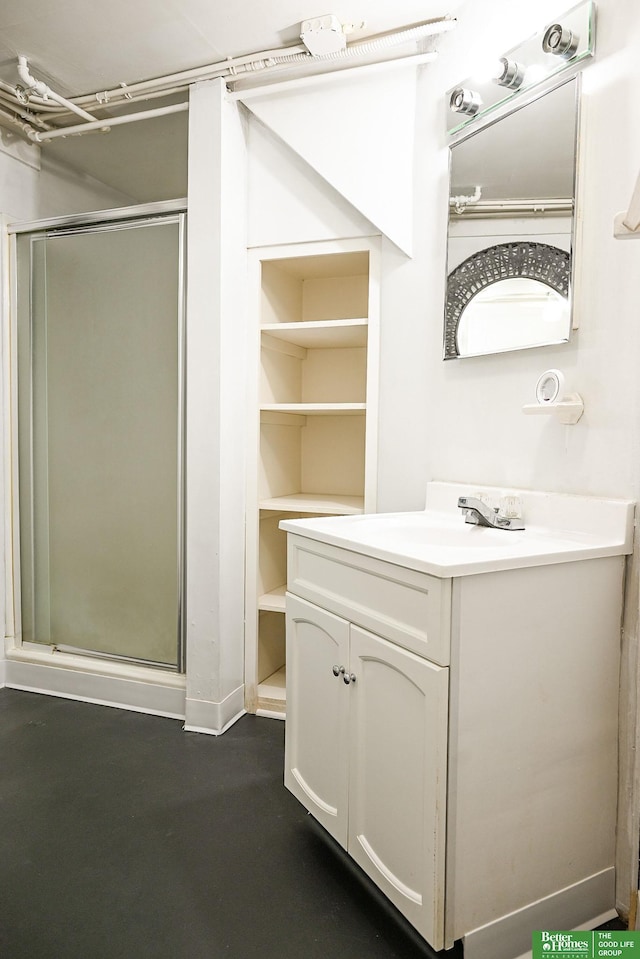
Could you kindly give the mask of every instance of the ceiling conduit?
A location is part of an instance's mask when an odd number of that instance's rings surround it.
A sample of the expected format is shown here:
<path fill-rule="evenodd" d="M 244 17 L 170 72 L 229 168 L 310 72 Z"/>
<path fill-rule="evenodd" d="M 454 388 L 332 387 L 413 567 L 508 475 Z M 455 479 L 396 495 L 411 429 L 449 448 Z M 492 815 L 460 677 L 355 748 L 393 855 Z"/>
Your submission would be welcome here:
<path fill-rule="evenodd" d="M 48 85 L 31 76 L 26 56 L 18 56 L 18 74 L 23 86 L 0 82 L 0 123 L 6 122 L 20 129 L 35 143 L 44 143 L 57 137 L 76 135 L 93 131 L 109 132 L 109 127 L 189 109 L 185 103 L 114 117 L 97 118 L 90 112 L 129 106 L 134 102 L 185 93 L 193 83 L 221 77 L 231 84 L 257 74 L 267 75 L 275 68 L 298 66 L 302 68 L 324 63 L 335 64 L 335 71 L 341 70 L 339 64 L 354 58 L 369 57 L 384 53 L 394 46 L 413 43 L 453 29 L 456 25 L 455 18 L 446 17 L 428 21 L 385 34 L 348 44 L 340 51 L 315 56 L 302 44 L 228 59 L 205 66 L 129 85 L 122 83 L 116 88 L 68 99 L 53 91 Z M 70 113 L 81 117 L 85 123 L 71 125 L 67 123 Z M 393 62 L 383 57 L 383 62 Z"/>

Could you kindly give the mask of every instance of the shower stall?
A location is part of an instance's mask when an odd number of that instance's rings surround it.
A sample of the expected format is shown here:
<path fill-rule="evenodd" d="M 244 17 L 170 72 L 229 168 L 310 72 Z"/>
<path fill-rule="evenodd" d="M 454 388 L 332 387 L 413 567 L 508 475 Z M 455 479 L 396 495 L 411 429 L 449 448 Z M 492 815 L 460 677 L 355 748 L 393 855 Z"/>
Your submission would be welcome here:
<path fill-rule="evenodd" d="M 19 582 L 16 622 L 23 644 L 39 644 L 57 651 L 183 672 L 183 379 L 185 215 L 162 206 L 163 211 L 86 216 L 20 230 L 16 238 L 18 486 Z"/>

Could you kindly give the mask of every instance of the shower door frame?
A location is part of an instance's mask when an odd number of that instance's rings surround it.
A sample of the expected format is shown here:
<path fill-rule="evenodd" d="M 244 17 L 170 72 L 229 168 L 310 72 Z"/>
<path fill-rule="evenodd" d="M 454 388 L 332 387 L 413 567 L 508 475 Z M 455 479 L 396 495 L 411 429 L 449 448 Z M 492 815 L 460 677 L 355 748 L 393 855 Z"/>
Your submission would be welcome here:
<path fill-rule="evenodd" d="M 5 369 L 10 365 L 10 424 L 6 447 L 10 464 L 7 474 L 7 515 L 11 517 L 7 551 L 6 609 L 8 634 L 13 635 L 16 648 L 36 651 L 49 650 L 66 656 L 103 662 L 108 670 L 109 663 L 146 668 L 158 672 L 178 674 L 176 678 L 184 679 L 186 665 L 185 566 L 185 404 L 186 300 L 186 200 L 175 200 L 29 222 L 7 226 L 11 242 L 10 270 L 11 276 L 10 334 L 6 352 Z M 105 232 L 137 226 L 143 227 L 154 223 L 174 223 L 178 225 L 178 294 L 177 337 L 178 342 L 177 477 L 177 536 L 178 614 L 176 626 L 177 659 L 174 665 L 117 654 L 105 653 L 58 644 L 53 645 L 22 642 L 22 607 L 20 529 L 20 505 L 18 464 L 17 313 L 17 237 L 29 234 L 40 239 Z M 29 284 L 33 284 L 32 267 L 33 259 L 31 253 Z M 30 289 L 30 310 L 33 293 Z"/>

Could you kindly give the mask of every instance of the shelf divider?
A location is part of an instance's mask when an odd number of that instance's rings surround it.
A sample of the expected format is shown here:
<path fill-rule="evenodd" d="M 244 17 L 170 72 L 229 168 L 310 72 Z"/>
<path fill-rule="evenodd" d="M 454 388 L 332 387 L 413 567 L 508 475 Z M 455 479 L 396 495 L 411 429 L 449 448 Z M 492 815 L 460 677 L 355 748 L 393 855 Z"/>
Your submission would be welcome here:
<path fill-rule="evenodd" d="M 364 496 L 350 496 L 337 494 L 305 493 L 300 493 L 262 499 L 259 504 L 260 510 L 277 510 L 289 512 L 296 512 L 345 515 L 355 515 L 364 512 Z"/>
<path fill-rule="evenodd" d="M 365 318 L 358 319 L 313 321 L 289 323 L 276 323 L 264 324 L 261 328 L 262 333 L 306 349 L 311 348 L 353 348 L 366 346 L 367 342 L 368 323 Z"/>
<path fill-rule="evenodd" d="M 366 411 L 366 403 L 278 403 L 276 404 L 263 404 L 259 407 L 262 413 L 287 413 L 301 415 L 363 415 Z"/>
<path fill-rule="evenodd" d="M 286 583 L 275 589 L 261 595 L 258 600 L 258 606 L 259 610 L 263 611 L 280 612 L 284 613 L 286 609 L 286 602 L 285 598 L 286 588 Z"/>

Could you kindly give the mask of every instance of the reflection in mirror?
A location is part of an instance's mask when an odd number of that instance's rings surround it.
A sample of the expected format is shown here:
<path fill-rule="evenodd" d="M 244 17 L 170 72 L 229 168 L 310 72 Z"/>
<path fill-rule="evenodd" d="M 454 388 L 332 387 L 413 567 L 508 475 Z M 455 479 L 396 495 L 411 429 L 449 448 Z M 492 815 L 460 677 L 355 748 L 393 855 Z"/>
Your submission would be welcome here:
<path fill-rule="evenodd" d="M 572 242 L 574 222 L 578 76 L 453 145 L 451 151 L 450 206 L 447 259 L 448 271 L 444 359 L 501 352 L 568 341 L 571 328 L 571 298 Z"/>
<path fill-rule="evenodd" d="M 458 344 L 461 355 L 475 354 L 521 348 L 527 339 L 533 346 L 540 338 L 540 330 L 552 341 L 561 342 L 567 329 L 569 306 L 566 297 L 537 280 L 521 278 L 502 280 L 477 294 L 464 312 L 458 327 Z"/>

